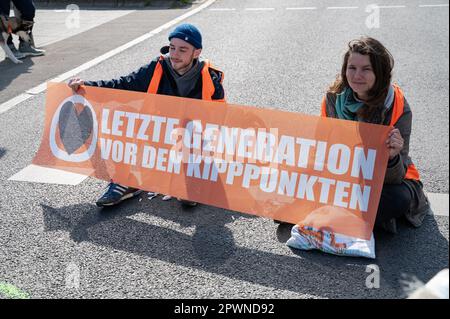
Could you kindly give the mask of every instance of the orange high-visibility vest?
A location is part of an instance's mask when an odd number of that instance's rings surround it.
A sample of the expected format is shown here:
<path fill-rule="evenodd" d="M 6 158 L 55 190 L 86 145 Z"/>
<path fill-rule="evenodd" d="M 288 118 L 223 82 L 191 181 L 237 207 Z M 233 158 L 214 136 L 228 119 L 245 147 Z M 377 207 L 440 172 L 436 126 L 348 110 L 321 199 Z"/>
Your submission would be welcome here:
<path fill-rule="evenodd" d="M 398 85 L 394 84 L 394 103 L 391 121 L 389 125 L 394 126 L 402 115 L 404 111 L 404 95 L 402 91 Z M 420 176 L 418 171 L 413 163 L 412 163 L 408 165 L 408 166 L 405 177 L 407 179 L 420 180 Z"/>
<path fill-rule="evenodd" d="M 202 78 L 202 99 L 211 101 L 220 102 L 225 102 L 225 99 L 212 100 L 212 96 L 213 96 L 215 92 L 215 88 L 211 76 L 209 72 L 209 68 L 212 68 L 218 71 L 217 69 L 213 68 L 208 60 L 204 60 L 204 65 L 201 72 Z M 158 61 L 151 81 L 148 89 L 147 93 L 156 94 L 158 90 L 159 86 L 163 73 L 163 69 L 161 63 L 163 57 L 161 56 Z M 222 74 L 221 83 L 224 77 L 223 72 L 220 71 Z"/>
<path fill-rule="evenodd" d="M 391 121 L 389 125 L 394 126 L 402 115 L 404 111 L 404 95 L 402 91 L 398 85 L 394 84 L 394 102 Z M 418 171 L 414 164 L 410 163 L 408 166 L 405 177 L 407 179 L 420 180 L 420 176 Z M 326 97 L 323 97 L 321 105 L 321 117 L 327 117 L 326 110 Z"/>

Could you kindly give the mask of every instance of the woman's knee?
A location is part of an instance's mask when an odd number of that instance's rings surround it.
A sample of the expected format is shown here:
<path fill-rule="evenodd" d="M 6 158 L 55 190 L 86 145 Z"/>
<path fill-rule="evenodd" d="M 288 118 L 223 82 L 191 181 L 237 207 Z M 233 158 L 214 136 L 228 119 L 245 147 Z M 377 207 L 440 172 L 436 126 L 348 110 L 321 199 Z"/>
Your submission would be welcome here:
<path fill-rule="evenodd" d="M 384 185 L 382 192 L 378 212 L 379 216 L 380 215 L 386 216 L 387 219 L 400 217 L 406 213 L 409 209 L 411 204 L 412 198 L 411 192 L 407 186 L 403 184 L 399 185 Z"/>

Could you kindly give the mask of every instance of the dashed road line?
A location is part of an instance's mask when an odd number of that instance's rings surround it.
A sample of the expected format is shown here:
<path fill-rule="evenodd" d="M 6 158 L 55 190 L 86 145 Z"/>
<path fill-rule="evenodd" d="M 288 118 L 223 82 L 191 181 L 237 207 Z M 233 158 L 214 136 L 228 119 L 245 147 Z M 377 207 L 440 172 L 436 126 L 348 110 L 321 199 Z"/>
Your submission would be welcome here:
<path fill-rule="evenodd" d="M 327 7 L 327 10 L 348 10 L 357 9 L 360 7 L 354 6 L 346 6 L 348 7 L 343 6 L 341 7 Z"/>
<path fill-rule="evenodd" d="M 234 8 L 213 8 L 209 9 L 209 11 L 236 11 L 236 9 Z"/>
<path fill-rule="evenodd" d="M 358 6 L 331 6 L 325 8 L 328 10 L 351 10 L 358 9 Z M 317 10 L 319 7 L 286 7 L 285 10 L 292 11 L 313 10 Z M 384 9 L 388 9 L 407 8 L 407 5 L 380 5 L 376 8 Z M 444 7 L 448 7 L 450 4 L 425 4 L 423 5 L 418 5 L 418 7 L 423 8 Z M 273 11 L 277 8 L 243 8 L 243 10 L 248 11 Z M 235 11 L 240 10 L 235 8 L 212 8 L 208 11 Z"/>
<path fill-rule="evenodd" d="M 389 9 L 402 8 L 406 8 L 406 6 L 404 5 L 392 5 L 390 6 L 377 6 L 377 8 L 384 9 Z"/>
<path fill-rule="evenodd" d="M 318 8 L 316 7 L 293 7 L 289 8 L 286 8 L 286 10 L 315 10 Z"/>
<path fill-rule="evenodd" d="M 275 8 L 245 8 L 246 11 L 271 11 L 275 10 Z"/>
<path fill-rule="evenodd" d="M 435 7 L 449 7 L 449 4 L 428 4 L 426 5 L 420 5 L 418 6 L 422 8 Z"/>

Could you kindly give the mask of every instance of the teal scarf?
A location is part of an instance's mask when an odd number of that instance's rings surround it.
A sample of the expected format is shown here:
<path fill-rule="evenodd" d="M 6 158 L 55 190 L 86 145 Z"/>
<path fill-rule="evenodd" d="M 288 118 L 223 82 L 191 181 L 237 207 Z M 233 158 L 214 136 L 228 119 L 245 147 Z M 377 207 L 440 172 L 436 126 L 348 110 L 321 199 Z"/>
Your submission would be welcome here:
<path fill-rule="evenodd" d="M 335 105 L 337 115 L 339 119 L 350 120 L 354 121 L 357 120 L 357 112 L 364 104 L 364 103 L 356 99 L 354 92 L 350 87 L 346 87 L 344 91 L 337 95 L 336 100 L 336 107 Z M 394 99 L 394 90 L 391 84 L 383 106 L 387 109 L 390 107 Z"/>
<path fill-rule="evenodd" d="M 341 119 L 350 120 L 355 121 L 357 116 L 357 111 L 365 104 L 355 99 L 353 90 L 347 86 L 344 91 L 337 95 L 336 100 L 336 106 L 335 106 L 338 118 Z"/>

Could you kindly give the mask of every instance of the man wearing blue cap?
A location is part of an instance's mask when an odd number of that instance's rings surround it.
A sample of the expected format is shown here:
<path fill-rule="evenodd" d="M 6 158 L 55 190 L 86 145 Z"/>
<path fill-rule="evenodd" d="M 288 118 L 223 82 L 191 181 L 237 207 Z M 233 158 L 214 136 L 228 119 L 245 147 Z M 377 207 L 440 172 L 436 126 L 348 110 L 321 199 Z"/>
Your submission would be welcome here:
<path fill-rule="evenodd" d="M 225 96 L 222 84 L 224 76 L 223 72 L 211 66 L 208 60 L 204 60 L 200 56 L 202 49 L 202 37 L 200 32 L 193 24 L 181 24 L 172 31 L 169 36 L 170 45 L 161 48 L 161 55 L 135 72 L 123 77 L 108 81 L 84 81 L 78 78 L 71 79 L 68 84 L 75 92 L 83 85 L 143 92 L 207 100 L 225 102 Z M 117 204 L 124 200 L 137 195 L 143 191 L 111 182 L 105 192 L 96 203 L 98 207 L 111 206 Z M 182 201 L 186 205 L 193 206 L 197 203 Z"/>

